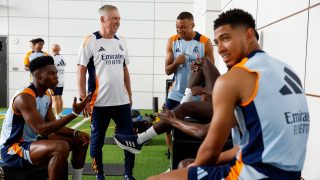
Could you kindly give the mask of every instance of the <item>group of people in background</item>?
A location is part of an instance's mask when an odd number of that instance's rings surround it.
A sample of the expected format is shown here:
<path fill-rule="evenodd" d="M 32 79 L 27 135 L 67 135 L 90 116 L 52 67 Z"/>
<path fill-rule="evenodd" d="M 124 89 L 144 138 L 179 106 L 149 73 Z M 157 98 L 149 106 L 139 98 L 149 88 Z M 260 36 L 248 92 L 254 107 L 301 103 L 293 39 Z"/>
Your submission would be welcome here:
<path fill-rule="evenodd" d="M 53 58 L 54 59 L 54 63 L 58 71 L 57 73 L 58 77 L 58 84 L 56 88 L 52 90 L 49 90 L 52 96 L 54 113 L 56 118 L 56 119 L 60 119 L 62 115 L 63 102 L 62 97 L 64 85 L 64 76 L 65 68 L 66 64 L 63 56 L 60 54 L 61 48 L 59 44 L 52 44 L 51 47 L 51 54 L 50 54 Z M 46 56 L 50 55 L 46 52 L 42 51 L 45 41 L 41 38 L 37 38 L 35 39 L 30 40 L 30 46 L 31 50 L 27 52 L 24 58 L 24 67 L 26 71 L 29 71 L 29 65 L 31 61 L 38 57 L 42 56 Z"/>
<path fill-rule="evenodd" d="M 144 142 L 175 127 L 188 134 L 204 140 L 195 159 L 183 168 L 156 176 L 149 179 L 258 179 L 264 178 L 279 179 L 299 179 L 304 161 L 308 130 L 292 135 L 295 128 L 303 123 L 309 126 L 309 120 L 291 123 L 290 115 L 299 112 L 309 114 L 304 93 L 287 93 L 287 89 L 281 89 L 284 77 L 289 76 L 303 92 L 300 80 L 289 66 L 271 57 L 262 51 L 258 43 L 255 21 L 249 13 L 239 9 L 235 9 L 224 12 L 214 22 L 214 42 L 229 71 L 221 76 L 214 64 L 213 45 L 209 38 L 193 30 L 195 24 L 191 13 L 183 12 L 178 15 L 176 23 L 177 33 L 169 38 L 166 49 L 165 68 L 166 75 L 174 74 L 174 82 L 166 100 L 164 112 L 159 115 L 161 121 L 142 133 L 135 136 L 131 117 L 132 97 L 131 84 L 128 66 L 129 58 L 126 42 L 116 34 L 120 26 L 120 16 L 118 8 L 112 5 L 104 5 L 98 10 L 100 29 L 85 37 L 80 47 L 77 70 L 77 81 L 80 102 L 74 97 L 71 113 L 61 117 L 63 103 L 62 98 L 64 79 L 65 60 L 60 54 L 61 47 L 57 44 L 51 45 L 51 56 L 42 51 L 44 40 L 39 38 L 30 41 L 32 50 L 27 53 L 24 61 L 25 69 L 30 72 L 32 78 L 29 86 L 18 91 L 11 101 L 3 123 L 0 142 L 1 157 L 8 166 L 24 168 L 36 165 L 48 164 L 48 179 L 67 179 L 66 164 L 70 151 L 72 152 L 71 163 L 73 167 L 73 180 L 81 179 L 89 142 L 92 166 L 96 174 L 96 179 L 105 180 L 102 158 L 105 135 L 111 119 L 115 122 L 117 129 L 114 140 L 124 151 L 125 163 L 124 180 L 134 180 L 133 171 L 136 155 L 140 152 Z M 84 117 L 91 117 L 91 136 L 84 132 L 64 126 L 78 117 L 82 111 Z M 220 152 L 231 130 L 236 126 L 241 130 L 241 140 L 234 148 L 226 152 Z M 206 124 L 202 125 L 182 122 L 187 115 L 207 119 Z M 292 150 L 288 156 L 284 155 L 287 149 Z"/>

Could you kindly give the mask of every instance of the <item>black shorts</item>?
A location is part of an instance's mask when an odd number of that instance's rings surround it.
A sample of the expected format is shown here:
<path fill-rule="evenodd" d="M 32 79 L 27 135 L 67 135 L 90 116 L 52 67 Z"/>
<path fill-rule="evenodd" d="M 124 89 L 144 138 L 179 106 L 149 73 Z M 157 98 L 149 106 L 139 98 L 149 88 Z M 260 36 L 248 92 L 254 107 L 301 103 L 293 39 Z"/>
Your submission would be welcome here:
<path fill-rule="evenodd" d="M 63 87 L 57 87 L 54 89 L 54 93 L 53 96 L 61 96 L 63 93 Z"/>

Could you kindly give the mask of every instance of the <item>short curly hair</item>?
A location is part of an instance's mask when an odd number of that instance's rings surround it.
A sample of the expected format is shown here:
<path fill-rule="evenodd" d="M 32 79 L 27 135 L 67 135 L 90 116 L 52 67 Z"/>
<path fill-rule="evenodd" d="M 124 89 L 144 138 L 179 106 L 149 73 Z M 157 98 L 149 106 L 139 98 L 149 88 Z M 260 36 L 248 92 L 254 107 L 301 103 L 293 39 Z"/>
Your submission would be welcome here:
<path fill-rule="evenodd" d="M 183 12 L 182 12 L 178 15 L 177 20 L 184 20 L 185 19 L 194 20 L 194 19 L 193 15 L 189 12 L 185 12 L 187 11 Z"/>
<path fill-rule="evenodd" d="M 34 45 L 40 42 L 42 42 L 44 44 L 45 43 L 43 39 L 41 38 L 36 38 L 29 41 Z"/>
<path fill-rule="evenodd" d="M 50 56 L 42 56 L 38 57 L 31 61 L 29 65 L 29 69 L 31 73 L 32 73 L 36 70 L 44 67 L 48 65 L 54 65 L 54 61 L 52 57 Z"/>
<path fill-rule="evenodd" d="M 254 19 L 251 14 L 241 9 L 231 9 L 219 15 L 219 16 L 214 22 L 214 30 L 215 30 L 221 26 L 229 24 L 231 27 L 238 26 L 245 26 L 245 27 L 254 29 L 255 31 L 255 35 L 258 40 L 259 38 L 259 36 L 256 30 L 255 29 L 256 28 L 256 24 Z"/>

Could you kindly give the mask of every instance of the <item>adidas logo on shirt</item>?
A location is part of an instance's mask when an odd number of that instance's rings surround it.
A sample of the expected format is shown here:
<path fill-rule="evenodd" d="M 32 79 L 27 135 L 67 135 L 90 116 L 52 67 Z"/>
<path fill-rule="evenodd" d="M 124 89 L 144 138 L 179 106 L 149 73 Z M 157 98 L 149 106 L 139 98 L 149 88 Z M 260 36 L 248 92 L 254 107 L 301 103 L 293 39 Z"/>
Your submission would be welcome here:
<path fill-rule="evenodd" d="M 104 51 L 106 50 L 102 47 L 101 46 L 99 50 L 97 51 L 99 52 Z"/>
<path fill-rule="evenodd" d="M 56 65 L 59 66 L 65 66 L 65 63 L 62 58 L 61 61 Z"/>
<path fill-rule="evenodd" d="M 285 66 L 284 71 L 286 74 L 284 78 L 285 82 L 285 84 L 279 91 L 282 95 L 297 94 L 301 94 L 303 93 L 303 89 L 301 83 L 301 82 L 297 75 L 293 72 L 287 68 Z"/>

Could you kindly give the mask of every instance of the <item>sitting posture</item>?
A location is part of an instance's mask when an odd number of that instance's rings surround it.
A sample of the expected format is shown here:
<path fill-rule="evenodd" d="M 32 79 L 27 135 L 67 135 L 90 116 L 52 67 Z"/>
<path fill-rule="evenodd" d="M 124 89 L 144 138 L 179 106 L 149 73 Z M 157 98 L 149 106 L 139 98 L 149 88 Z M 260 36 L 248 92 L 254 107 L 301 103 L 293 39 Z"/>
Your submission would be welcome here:
<path fill-rule="evenodd" d="M 29 86 L 18 91 L 12 99 L 4 120 L 2 127 L 0 143 L 1 157 L 7 166 L 23 168 L 41 165 L 48 165 L 48 180 L 68 178 L 67 173 L 60 173 L 65 171 L 70 150 L 72 152 L 71 162 L 74 169 L 73 174 L 73 179 L 81 179 L 83 169 L 89 140 L 89 135 L 83 132 L 65 127 L 65 125 L 75 119 L 84 108 L 89 101 L 90 97 L 89 95 L 81 102 L 77 104 L 75 96 L 72 108 L 72 113 L 63 117 L 60 121 L 56 121 L 52 109 L 51 97 L 47 91 L 49 89 L 55 89 L 58 82 L 57 71 L 52 56 L 41 56 L 30 62 L 29 68 L 34 80 Z"/>

